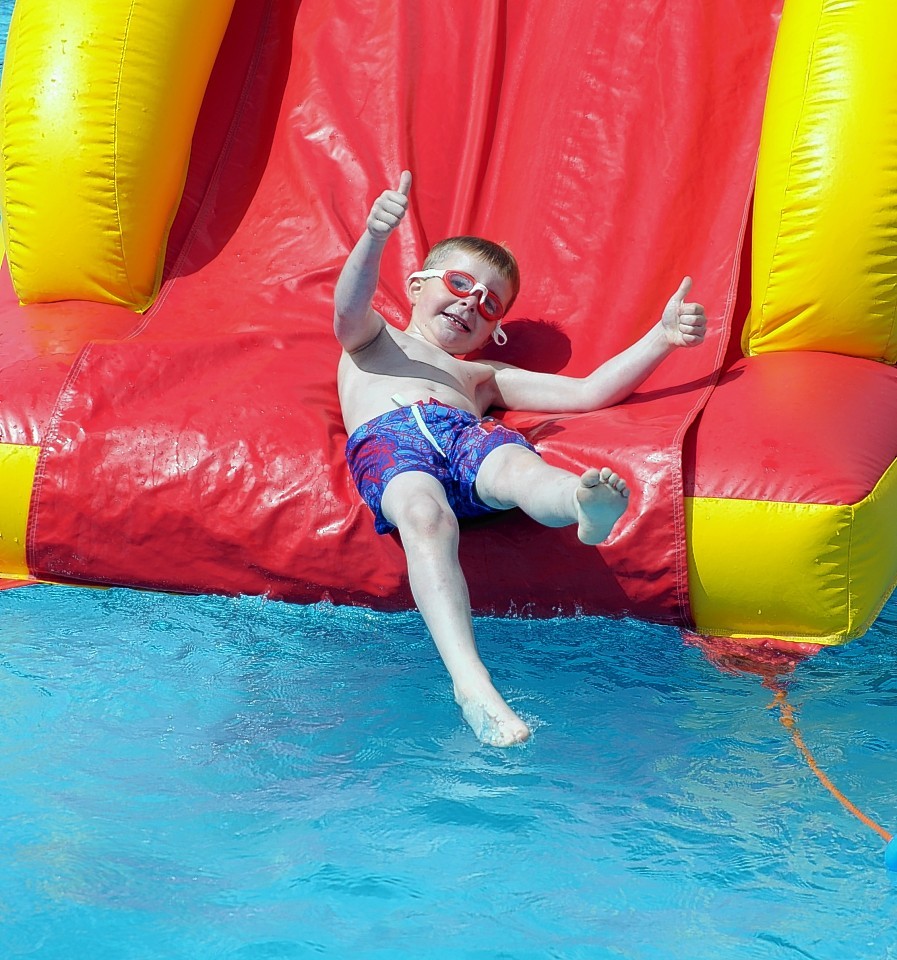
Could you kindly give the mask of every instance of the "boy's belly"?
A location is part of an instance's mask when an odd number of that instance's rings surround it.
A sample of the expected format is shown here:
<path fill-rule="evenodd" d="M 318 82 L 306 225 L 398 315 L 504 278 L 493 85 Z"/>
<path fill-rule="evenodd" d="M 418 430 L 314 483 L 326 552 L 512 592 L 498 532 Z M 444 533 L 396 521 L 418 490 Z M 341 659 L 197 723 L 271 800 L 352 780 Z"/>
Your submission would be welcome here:
<path fill-rule="evenodd" d="M 347 433 L 351 434 L 361 425 L 401 406 L 412 404 L 419 401 L 428 402 L 432 399 L 482 417 L 485 411 L 478 406 L 474 399 L 456 387 L 434 379 L 424 378 L 361 376 L 349 376 L 340 377 L 339 390 L 341 409 Z"/>

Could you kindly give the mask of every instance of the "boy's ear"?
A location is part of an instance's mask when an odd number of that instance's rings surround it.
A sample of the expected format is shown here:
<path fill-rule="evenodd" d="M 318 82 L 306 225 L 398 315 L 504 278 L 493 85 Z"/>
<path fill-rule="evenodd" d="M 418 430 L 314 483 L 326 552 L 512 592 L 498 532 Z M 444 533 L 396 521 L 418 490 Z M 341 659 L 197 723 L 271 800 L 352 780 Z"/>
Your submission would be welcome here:
<path fill-rule="evenodd" d="M 412 305 L 416 304 L 423 286 L 423 281 L 419 278 L 409 278 L 406 283 L 406 290 L 409 301 Z"/>

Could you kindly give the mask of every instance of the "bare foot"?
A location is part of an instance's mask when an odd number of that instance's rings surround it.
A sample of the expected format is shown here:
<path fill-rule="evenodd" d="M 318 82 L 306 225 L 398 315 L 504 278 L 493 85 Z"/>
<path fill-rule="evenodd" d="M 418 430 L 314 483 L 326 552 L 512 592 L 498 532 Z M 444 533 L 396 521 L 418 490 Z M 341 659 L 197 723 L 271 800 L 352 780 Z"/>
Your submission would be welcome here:
<path fill-rule="evenodd" d="M 623 514 L 628 506 L 629 490 L 624 480 L 609 468 L 604 467 L 599 470 L 592 468 L 583 473 L 575 493 L 575 503 L 578 521 L 578 537 L 584 543 L 593 545 L 603 542 L 610 534 L 616 522 Z"/>
<path fill-rule="evenodd" d="M 456 686 L 455 698 L 462 711 L 464 718 L 480 741 L 487 745 L 504 747 L 524 742 L 529 738 L 531 732 L 529 728 L 507 704 L 495 688 L 490 684 L 472 692 L 462 693 Z"/>

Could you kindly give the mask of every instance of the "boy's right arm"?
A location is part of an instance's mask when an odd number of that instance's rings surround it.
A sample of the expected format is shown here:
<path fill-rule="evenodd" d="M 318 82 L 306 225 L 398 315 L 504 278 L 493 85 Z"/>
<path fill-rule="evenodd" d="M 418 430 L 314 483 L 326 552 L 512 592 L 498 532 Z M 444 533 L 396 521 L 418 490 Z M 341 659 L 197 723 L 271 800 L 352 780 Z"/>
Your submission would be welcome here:
<path fill-rule="evenodd" d="M 386 242 L 394 229 L 399 225 L 407 209 L 411 178 L 410 171 L 403 171 L 397 190 L 385 190 L 376 200 L 368 216 L 365 230 L 348 257 L 337 282 L 334 295 L 334 331 L 342 347 L 349 353 L 358 351 L 373 341 L 384 327 L 385 320 L 370 307 L 378 285 L 381 259 Z"/>

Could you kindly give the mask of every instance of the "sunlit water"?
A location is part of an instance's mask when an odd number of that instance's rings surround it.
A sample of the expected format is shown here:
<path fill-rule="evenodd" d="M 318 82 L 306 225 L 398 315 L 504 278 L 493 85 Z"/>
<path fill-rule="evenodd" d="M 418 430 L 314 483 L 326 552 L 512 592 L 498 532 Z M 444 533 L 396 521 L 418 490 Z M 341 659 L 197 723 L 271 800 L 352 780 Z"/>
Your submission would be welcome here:
<path fill-rule="evenodd" d="M 482 651 L 509 700 L 536 727 L 531 743 L 505 751 L 480 746 L 465 727 L 419 616 L 239 599 L 34 587 L 0 593 L 0 827 L 6 868 L 0 876 L 0 957 L 273 960 L 301 958 L 577 958 L 897 958 L 897 876 L 883 868 L 883 840 L 844 810 L 814 778 L 770 707 L 773 695 L 756 677 L 721 673 L 672 629 L 606 619 L 477 621 Z M 894 781 L 897 728 L 897 604 L 892 603 L 867 637 L 802 664 L 787 683 L 805 738 L 825 771 L 855 803 L 892 832 L 897 825 Z"/>

